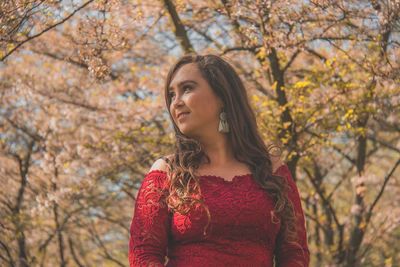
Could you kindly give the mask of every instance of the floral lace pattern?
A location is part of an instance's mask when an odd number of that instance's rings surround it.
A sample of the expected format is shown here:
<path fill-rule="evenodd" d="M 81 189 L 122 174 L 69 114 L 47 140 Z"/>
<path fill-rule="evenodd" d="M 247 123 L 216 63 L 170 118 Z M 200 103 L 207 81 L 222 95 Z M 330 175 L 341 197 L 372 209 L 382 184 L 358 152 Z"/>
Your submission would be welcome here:
<path fill-rule="evenodd" d="M 211 222 L 206 232 L 204 230 L 208 220 L 206 213 L 201 207 L 193 209 L 186 215 L 171 212 L 164 201 L 168 190 L 166 172 L 159 170 L 153 170 L 146 174 L 138 193 L 130 229 L 129 256 L 130 266 L 169 266 L 173 267 L 188 266 L 273 266 L 274 257 L 277 265 L 281 267 L 309 266 L 309 254 L 304 216 L 300 200 L 299 193 L 286 164 L 279 167 L 274 173 L 286 178 L 292 190 L 289 194 L 289 198 L 293 203 L 300 226 L 299 234 L 301 248 L 282 241 L 280 222 L 274 224 L 271 220 L 271 214 L 274 204 L 272 198 L 253 179 L 253 174 L 235 175 L 230 182 L 219 176 L 211 175 L 200 175 L 200 184 L 204 200 L 209 209 L 211 217 Z"/>

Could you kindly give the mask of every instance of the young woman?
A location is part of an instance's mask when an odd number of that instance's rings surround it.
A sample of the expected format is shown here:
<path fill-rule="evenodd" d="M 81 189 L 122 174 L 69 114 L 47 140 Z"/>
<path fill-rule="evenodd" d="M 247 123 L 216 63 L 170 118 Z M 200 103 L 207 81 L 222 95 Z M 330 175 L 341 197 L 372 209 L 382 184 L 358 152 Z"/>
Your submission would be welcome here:
<path fill-rule="evenodd" d="M 174 154 L 157 160 L 145 176 L 138 193 L 130 229 L 129 256 L 130 266 L 169 266 L 173 267 L 238 266 L 264 266 L 296 267 L 309 265 L 309 254 L 305 221 L 298 191 L 287 165 L 271 156 L 257 129 L 256 118 L 250 106 L 244 85 L 231 65 L 217 55 L 189 55 L 182 56 L 171 69 L 166 79 L 165 100 L 174 127 L 176 142 Z"/>

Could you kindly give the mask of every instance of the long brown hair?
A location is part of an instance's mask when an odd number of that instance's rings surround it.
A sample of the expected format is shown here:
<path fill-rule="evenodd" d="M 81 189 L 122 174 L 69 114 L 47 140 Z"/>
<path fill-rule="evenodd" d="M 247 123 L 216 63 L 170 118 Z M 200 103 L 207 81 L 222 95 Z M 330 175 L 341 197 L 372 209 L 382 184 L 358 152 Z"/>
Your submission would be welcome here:
<path fill-rule="evenodd" d="M 166 199 L 169 207 L 175 212 L 187 214 L 194 205 L 200 205 L 204 207 L 208 216 L 208 223 L 205 228 L 204 236 L 212 218 L 208 209 L 201 198 L 193 197 L 201 195 L 199 180 L 194 173 L 205 159 L 210 162 L 209 158 L 202 149 L 200 142 L 182 134 L 172 118 L 170 111 L 171 100 L 168 94 L 168 88 L 172 79 L 179 68 L 188 63 L 195 63 L 200 71 L 202 76 L 209 84 L 212 89 L 223 102 L 230 130 L 227 134 L 228 140 L 233 149 L 235 159 L 248 165 L 256 182 L 269 193 L 275 203 L 274 209 L 271 213 L 273 224 L 280 220 L 284 231 L 284 238 L 297 244 L 296 219 L 292 202 L 288 198 L 288 185 L 285 179 L 278 175 L 273 175 L 272 164 L 270 152 L 271 147 L 266 145 L 259 134 L 256 121 L 256 117 L 250 105 L 245 88 L 240 78 L 234 69 L 229 63 L 219 56 L 211 54 L 206 55 L 186 54 L 177 61 L 172 67 L 167 75 L 164 92 L 166 105 L 174 128 L 176 140 L 174 153 L 171 157 L 167 158 L 169 183 L 169 193 Z"/>

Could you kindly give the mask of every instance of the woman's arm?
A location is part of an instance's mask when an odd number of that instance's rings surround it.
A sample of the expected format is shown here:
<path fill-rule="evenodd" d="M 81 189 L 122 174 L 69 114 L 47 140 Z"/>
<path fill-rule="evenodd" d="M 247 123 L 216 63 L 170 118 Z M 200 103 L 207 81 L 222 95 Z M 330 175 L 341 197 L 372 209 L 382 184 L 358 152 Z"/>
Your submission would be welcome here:
<path fill-rule="evenodd" d="M 135 209 L 130 227 L 129 260 L 130 267 L 145 266 L 164 266 L 165 258 L 167 252 L 168 238 L 168 232 L 170 228 L 170 224 L 167 205 L 165 201 L 166 191 L 166 174 L 163 170 L 155 169 L 156 162 L 152 167 L 149 172 L 144 178 L 136 198 Z"/>
<path fill-rule="evenodd" d="M 285 177 L 286 178 L 291 189 L 288 193 L 289 198 L 293 204 L 297 219 L 298 226 L 298 230 L 299 244 L 300 246 L 283 241 L 282 235 L 282 231 L 279 232 L 276 241 L 275 253 L 276 265 L 278 267 L 309 267 L 309 258 L 310 258 L 307 240 L 307 235 L 304 214 L 298 189 L 293 179 L 290 170 L 286 164 L 281 168 L 279 168 L 277 174 Z"/>

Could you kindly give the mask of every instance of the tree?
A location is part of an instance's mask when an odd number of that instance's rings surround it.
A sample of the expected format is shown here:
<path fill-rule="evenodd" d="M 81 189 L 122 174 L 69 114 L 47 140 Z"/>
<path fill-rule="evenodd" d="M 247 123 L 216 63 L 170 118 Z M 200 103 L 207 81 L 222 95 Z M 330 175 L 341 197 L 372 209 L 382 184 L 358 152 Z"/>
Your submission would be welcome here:
<path fill-rule="evenodd" d="M 304 203 L 313 266 L 388 266 L 400 260 L 396 237 L 399 233 L 398 220 L 400 216 L 398 177 L 399 153 L 399 62 L 399 1 L 309 1 L 161 1 L 155 2 L 102 0 L 98 1 L 3 1 L 0 5 L 0 59 L 0 180 L 5 189 L 0 198 L 0 261 L 9 266 L 94 266 L 105 263 L 111 266 L 126 266 L 128 231 L 134 205 L 135 193 L 150 165 L 156 159 L 171 152 L 173 139 L 172 130 L 163 102 L 162 88 L 167 71 L 178 55 L 189 51 L 221 54 L 233 64 L 245 82 L 265 141 L 281 143 L 286 149 L 283 157 L 294 175 Z"/>

